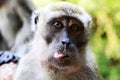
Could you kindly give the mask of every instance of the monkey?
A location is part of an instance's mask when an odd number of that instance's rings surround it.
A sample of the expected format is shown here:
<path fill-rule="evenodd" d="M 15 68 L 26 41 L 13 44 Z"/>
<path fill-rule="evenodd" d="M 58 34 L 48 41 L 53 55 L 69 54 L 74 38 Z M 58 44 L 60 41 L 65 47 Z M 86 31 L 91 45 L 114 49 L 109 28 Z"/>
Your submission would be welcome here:
<path fill-rule="evenodd" d="M 7 44 L 2 37 L 1 32 L 0 35 L 0 50 L 8 50 L 8 48 Z"/>
<path fill-rule="evenodd" d="M 31 0 L 1 0 L 0 3 L 0 23 L 1 21 L 0 26 L 0 40 L 1 38 L 0 43 L 0 65 L 5 64 L 3 63 L 7 63 L 11 61 L 16 62 L 16 59 L 20 60 L 18 59 L 21 57 L 27 52 L 28 48 L 28 44 L 32 37 L 32 33 L 33 34 L 30 27 L 31 23 L 31 19 L 30 17 L 32 13 L 35 8 L 35 7 Z"/>
<path fill-rule="evenodd" d="M 31 49 L 26 55 L 21 58 L 15 75 L 13 79 L 14 80 L 102 80 L 99 73 L 96 62 L 95 58 L 90 48 L 89 43 L 89 38 L 90 30 L 92 22 L 92 17 L 85 11 L 81 8 L 77 6 L 74 4 L 66 2 L 58 2 L 49 4 L 48 5 L 33 12 L 34 19 L 32 17 L 32 21 L 34 25 L 33 27 L 35 34 L 31 43 Z"/>
<path fill-rule="evenodd" d="M 16 10 L 21 18 L 22 22 L 23 20 L 22 28 L 18 33 L 16 37 L 16 40 L 14 45 L 11 50 L 13 52 L 16 54 L 18 54 L 16 55 L 20 57 L 24 55 L 24 52 L 25 54 L 28 49 L 27 48 L 28 44 L 32 37 L 33 36 L 30 25 L 32 24 L 30 24 L 31 22 L 31 17 L 30 17 L 32 13 L 32 12 L 35 8 L 33 4 L 30 0 L 17 0 L 19 1 L 13 0 L 17 2 L 15 3 L 19 6 L 15 6 L 17 7 Z"/>

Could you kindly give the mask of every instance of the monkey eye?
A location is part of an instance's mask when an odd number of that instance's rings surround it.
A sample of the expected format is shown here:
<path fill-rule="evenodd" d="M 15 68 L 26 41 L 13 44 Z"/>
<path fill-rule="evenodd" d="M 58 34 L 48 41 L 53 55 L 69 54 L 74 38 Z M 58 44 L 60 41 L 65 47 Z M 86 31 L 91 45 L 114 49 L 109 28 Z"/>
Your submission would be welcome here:
<path fill-rule="evenodd" d="M 78 30 L 79 26 L 76 24 L 72 24 L 70 27 L 71 30 L 76 31 Z"/>
<path fill-rule="evenodd" d="M 56 27 L 54 28 L 59 29 L 63 27 L 61 22 L 57 21 L 53 23 L 53 27 Z"/>

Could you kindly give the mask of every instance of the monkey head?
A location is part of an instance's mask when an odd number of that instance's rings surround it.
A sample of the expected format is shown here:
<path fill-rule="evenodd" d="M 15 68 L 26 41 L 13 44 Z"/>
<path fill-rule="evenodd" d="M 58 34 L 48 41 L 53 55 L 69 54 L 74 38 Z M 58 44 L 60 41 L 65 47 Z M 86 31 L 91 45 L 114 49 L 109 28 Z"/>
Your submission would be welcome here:
<path fill-rule="evenodd" d="M 85 61 L 85 56 L 84 58 L 85 52 L 85 51 L 88 41 L 89 29 L 90 31 L 91 18 L 85 11 L 78 7 L 70 3 L 63 2 L 59 2 L 61 3 L 50 4 L 47 6 L 38 10 L 33 13 L 32 22 L 34 23 L 33 30 L 35 33 L 34 43 L 33 46 L 36 46 L 38 52 L 39 49 L 44 50 L 43 53 L 39 53 L 40 56 L 44 57 L 44 53 L 49 58 L 45 58 L 44 60 L 47 64 L 49 68 L 49 69 L 56 68 L 56 71 L 59 70 L 62 72 L 63 70 L 65 71 L 72 72 L 77 70 L 81 67 L 80 66 L 84 65 Z M 47 46 L 45 50 L 43 46 Z"/>

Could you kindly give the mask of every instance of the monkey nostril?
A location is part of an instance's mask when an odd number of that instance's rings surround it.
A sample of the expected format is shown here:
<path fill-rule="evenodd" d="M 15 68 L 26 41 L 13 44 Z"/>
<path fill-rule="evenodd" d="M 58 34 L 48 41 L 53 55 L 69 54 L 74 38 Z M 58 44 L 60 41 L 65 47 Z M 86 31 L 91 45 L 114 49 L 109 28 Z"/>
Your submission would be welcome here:
<path fill-rule="evenodd" d="M 62 41 L 62 44 L 66 46 L 66 47 L 70 45 L 72 43 L 69 41 Z"/>
<path fill-rule="evenodd" d="M 62 42 L 63 45 L 67 43 L 63 41 Z"/>

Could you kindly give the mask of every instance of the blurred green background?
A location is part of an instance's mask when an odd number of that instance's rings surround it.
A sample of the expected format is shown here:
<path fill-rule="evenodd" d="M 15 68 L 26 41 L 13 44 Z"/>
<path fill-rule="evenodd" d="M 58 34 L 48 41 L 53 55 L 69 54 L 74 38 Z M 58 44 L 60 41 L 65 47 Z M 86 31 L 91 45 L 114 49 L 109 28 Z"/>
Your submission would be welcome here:
<path fill-rule="evenodd" d="M 82 7 L 89 13 L 90 13 L 93 18 L 93 25 L 91 35 L 91 46 L 93 51 L 96 55 L 98 66 L 101 73 L 104 79 L 105 80 L 120 80 L 120 0 L 33 0 L 34 4 L 35 2 L 36 7 L 43 6 L 52 2 L 65 1 L 73 3 Z"/>

